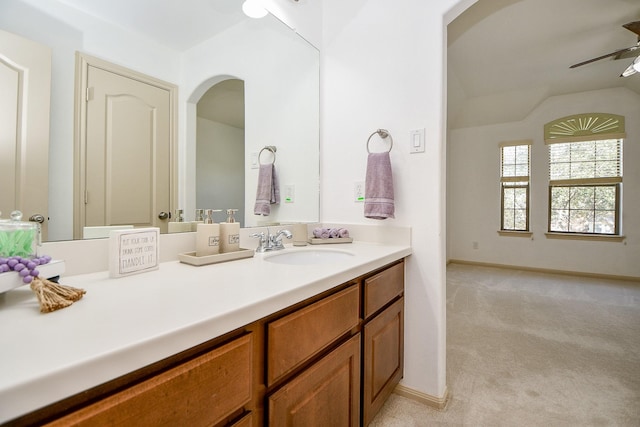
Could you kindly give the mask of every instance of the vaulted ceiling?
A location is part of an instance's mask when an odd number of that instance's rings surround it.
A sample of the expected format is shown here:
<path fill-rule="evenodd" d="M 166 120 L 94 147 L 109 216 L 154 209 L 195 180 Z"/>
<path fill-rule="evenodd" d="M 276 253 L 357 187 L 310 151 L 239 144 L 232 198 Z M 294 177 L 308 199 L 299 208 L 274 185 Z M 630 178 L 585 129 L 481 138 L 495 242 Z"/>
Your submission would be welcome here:
<path fill-rule="evenodd" d="M 625 87 L 640 94 L 640 73 L 624 78 L 619 76 L 640 52 L 629 58 L 616 60 L 609 58 L 570 70 L 570 65 L 620 49 L 636 45 L 638 36 L 621 26 L 626 23 L 640 20 L 640 0 L 480 0 L 448 26 L 448 116 L 450 129 L 518 121 L 524 119 L 536 106 L 549 97 L 606 88 Z"/>

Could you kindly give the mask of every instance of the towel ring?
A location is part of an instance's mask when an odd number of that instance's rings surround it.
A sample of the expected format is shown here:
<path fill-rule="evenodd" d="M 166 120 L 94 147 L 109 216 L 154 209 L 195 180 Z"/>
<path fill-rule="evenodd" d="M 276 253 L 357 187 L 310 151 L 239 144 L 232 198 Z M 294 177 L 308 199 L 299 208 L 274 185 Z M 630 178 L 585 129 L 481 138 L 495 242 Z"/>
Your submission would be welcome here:
<path fill-rule="evenodd" d="M 369 144 L 372 137 L 376 134 L 377 134 L 383 139 L 389 138 L 390 142 L 390 146 L 388 152 L 390 152 L 393 147 L 393 140 L 390 134 L 387 130 L 383 129 L 378 129 L 370 135 L 367 141 L 367 152 L 370 153 L 372 152 L 369 149 Z"/>
<path fill-rule="evenodd" d="M 275 164 L 276 157 L 276 153 L 277 149 L 276 146 L 271 146 L 266 146 L 260 150 L 259 154 L 258 155 L 258 163 L 261 164 L 260 159 L 262 152 L 266 150 L 271 152 L 273 156 L 273 159 L 272 164 Z"/>

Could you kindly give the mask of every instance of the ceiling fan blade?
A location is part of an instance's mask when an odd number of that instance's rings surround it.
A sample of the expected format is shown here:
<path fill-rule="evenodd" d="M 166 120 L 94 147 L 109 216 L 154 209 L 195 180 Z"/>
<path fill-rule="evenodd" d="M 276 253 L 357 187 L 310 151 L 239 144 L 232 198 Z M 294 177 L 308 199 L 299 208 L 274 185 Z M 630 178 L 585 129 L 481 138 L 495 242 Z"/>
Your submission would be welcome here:
<path fill-rule="evenodd" d="M 594 62 L 610 57 L 623 54 L 624 53 L 634 50 L 638 48 L 638 46 L 634 46 L 627 48 L 618 50 L 604 55 L 587 60 L 570 66 L 569 68 L 574 68 Z"/>
<path fill-rule="evenodd" d="M 633 32 L 639 36 L 640 38 L 640 21 L 635 21 L 623 25 L 623 27 Z"/>
<path fill-rule="evenodd" d="M 635 51 L 640 48 L 640 41 L 637 46 L 628 48 L 628 51 L 620 53 L 614 57 L 615 60 L 632 58 L 639 53 Z"/>

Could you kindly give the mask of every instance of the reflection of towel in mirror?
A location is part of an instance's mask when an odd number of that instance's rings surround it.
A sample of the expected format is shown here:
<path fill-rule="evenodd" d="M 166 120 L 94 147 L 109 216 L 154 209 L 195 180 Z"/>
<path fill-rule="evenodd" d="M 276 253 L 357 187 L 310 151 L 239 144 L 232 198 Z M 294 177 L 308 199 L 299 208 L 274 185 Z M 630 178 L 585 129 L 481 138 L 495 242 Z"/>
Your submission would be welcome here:
<path fill-rule="evenodd" d="M 365 199 L 364 214 L 366 218 L 379 219 L 394 218 L 394 197 L 392 173 L 389 152 L 371 153 L 368 155 L 365 185 Z"/>
<path fill-rule="evenodd" d="M 279 185 L 274 164 L 261 164 L 259 171 L 256 197 L 256 201 L 254 209 L 254 214 L 268 216 L 271 210 L 270 207 L 271 204 L 279 204 L 280 198 Z"/>

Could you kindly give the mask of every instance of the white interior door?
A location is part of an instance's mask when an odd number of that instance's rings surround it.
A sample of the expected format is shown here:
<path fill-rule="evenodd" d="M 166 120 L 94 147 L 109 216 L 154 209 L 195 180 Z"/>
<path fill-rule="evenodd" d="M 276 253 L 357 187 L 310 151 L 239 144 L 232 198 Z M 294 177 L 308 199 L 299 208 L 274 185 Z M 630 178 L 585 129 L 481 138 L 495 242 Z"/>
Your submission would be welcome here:
<path fill-rule="evenodd" d="M 86 71 L 86 139 L 84 143 L 84 169 L 81 174 L 84 190 L 84 211 L 82 227 L 132 225 L 138 227 L 155 226 L 166 232 L 168 220 L 163 214 L 171 212 L 172 140 L 172 94 L 168 90 L 110 70 L 88 64 Z"/>
<path fill-rule="evenodd" d="M 24 221 L 40 215 L 43 238 L 47 238 L 48 210 L 48 166 L 51 66 L 51 48 L 4 31 L 0 30 L 0 210 L 4 219 L 8 218 L 11 211 L 16 210 L 22 211 Z"/>

